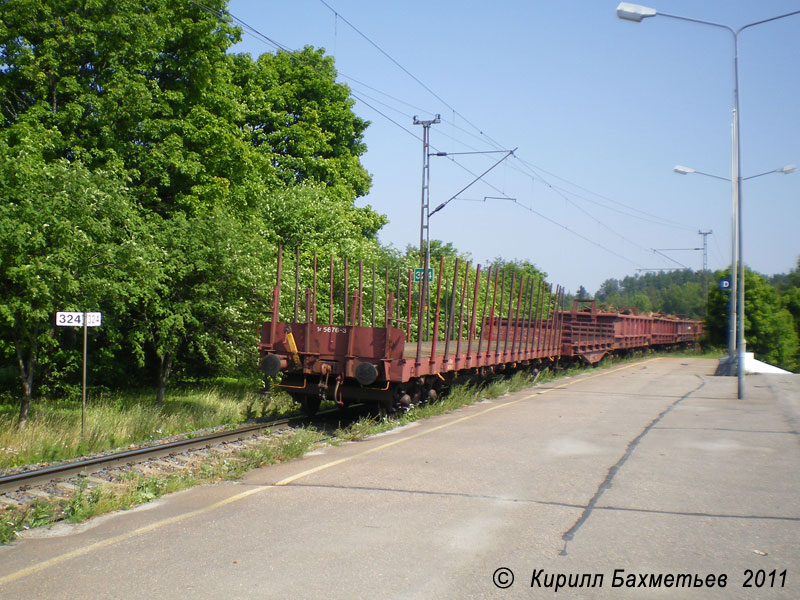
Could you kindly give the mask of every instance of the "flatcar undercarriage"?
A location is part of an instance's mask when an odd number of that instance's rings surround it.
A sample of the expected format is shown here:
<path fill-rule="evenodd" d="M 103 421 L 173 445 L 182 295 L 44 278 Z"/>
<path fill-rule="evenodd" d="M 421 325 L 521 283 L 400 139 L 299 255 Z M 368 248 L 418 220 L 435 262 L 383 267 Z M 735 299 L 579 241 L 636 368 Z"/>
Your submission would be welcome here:
<path fill-rule="evenodd" d="M 287 392 L 301 407 L 305 414 L 312 416 L 317 412 L 323 402 L 330 401 L 342 408 L 358 403 L 374 404 L 382 416 L 400 414 L 438 399 L 449 392 L 456 385 L 480 386 L 501 378 L 506 378 L 520 372 L 526 372 L 533 380 L 540 371 L 558 368 L 558 361 L 534 360 L 476 368 L 418 377 L 402 382 L 375 382 L 371 385 L 363 385 L 358 379 L 344 378 L 341 374 L 335 377 L 305 376 L 299 373 L 286 373 L 277 387 Z"/>

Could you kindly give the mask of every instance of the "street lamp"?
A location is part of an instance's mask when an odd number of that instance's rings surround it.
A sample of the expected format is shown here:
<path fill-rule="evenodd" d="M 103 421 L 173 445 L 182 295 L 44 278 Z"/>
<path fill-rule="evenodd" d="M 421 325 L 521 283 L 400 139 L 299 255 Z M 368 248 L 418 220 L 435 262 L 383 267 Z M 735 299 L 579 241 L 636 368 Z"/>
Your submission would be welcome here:
<path fill-rule="evenodd" d="M 707 173 L 688 167 L 680 165 L 676 165 L 673 169 L 673 171 L 681 175 L 692 174 L 698 174 L 731 182 L 730 178 Z M 796 171 L 796 166 L 790 164 L 779 168 L 754 175 L 742 178 L 743 181 L 774 173 L 783 174 L 789 174 Z"/>
<path fill-rule="evenodd" d="M 730 178 L 715 175 L 696 170 L 692 168 L 680 165 L 676 165 L 673 170 L 676 173 L 683 175 L 696 173 L 710 177 L 724 180 L 730 182 Z"/>
<path fill-rule="evenodd" d="M 739 136 L 740 124 L 739 91 L 739 61 L 738 36 L 745 29 L 794 15 L 800 14 L 800 10 L 795 11 L 744 25 L 736 30 L 723 24 L 659 12 L 655 9 L 622 1 L 617 8 L 617 16 L 621 19 L 640 23 L 644 18 L 660 16 L 706 25 L 727 30 L 733 36 L 734 56 L 734 87 L 733 91 L 734 109 L 734 118 L 732 148 L 735 158 L 732 162 L 732 174 L 731 178 L 735 204 L 737 208 L 735 217 L 738 242 L 738 326 L 736 347 L 738 356 L 737 372 L 738 386 L 738 399 L 745 399 L 744 364 L 744 270 L 742 234 L 742 190 L 740 140 Z M 732 265 L 732 277 L 734 277 L 735 265 Z"/>
<path fill-rule="evenodd" d="M 736 296 L 737 292 L 735 268 L 737 261 L 737 206 L 733 202 L 732 211 L 732 228 L 731 279 L 732 287 L 729 302 L 729 324 L 728 347 L 729 360 L 728 367 L 733 368 L 735 359 L 737 314 L 736 316 L 737 301 Z M 731 182 L 729 178 L 705 172 L 681 165 L 676 165 L 672 170 L 679 175 L 696 174 Z M 796 170 L 795 165 L 786 165 L 780 168 L 742 178 L 742 181 L 774 173 L 790 174 Z M 734 190 L 734 200 L 736 195 Z"/>

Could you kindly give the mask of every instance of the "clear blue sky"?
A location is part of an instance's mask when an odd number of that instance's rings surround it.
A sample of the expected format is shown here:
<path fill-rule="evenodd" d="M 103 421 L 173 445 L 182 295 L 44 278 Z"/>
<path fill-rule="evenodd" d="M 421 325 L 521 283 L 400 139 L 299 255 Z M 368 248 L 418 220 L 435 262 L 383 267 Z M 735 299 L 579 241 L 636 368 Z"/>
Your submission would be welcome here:
<path fill-rule="evenodd" d="M 572 292 L 582 285 L 593 293 L 604 280 L 636 274 L 636 270 L 679 266 L 651 250 L 702 247 L 698 229 L 711 230 L 708 259 L 711 270 L 730 264 L 731 190 L 727 182 L 696 175 L 680 176 L 671 171 L 677 163 L 728 178 L 731 173 L 731 111 L 733 104 L 733 39 L 726 31 L 660 16 L 635 24 L 616 18 L 617 0 L 540 1 L 410 0 L 394 3 L 341 0 L 277 2 L 230 0 L 230 12 L 281 45 L 294 49 L 307 45 L 322 47 L 335 58 L 341 81 L 348 84 L 359 99 L 354 111 L 371 122 L 365 140 L 369 150 L 362 160 L 374 178 L 371 194 L 357 200 L 387 215 L 390 221 L 380 235 L 381 241 L 402 248 L 419 242 L 422 151 L 421 127 L 411 124 L 414 115 L 427 120 L 440 113 L 443 122 L 431 128 L 431 142 L 437 151 L 460 152 L 518 148 L 517 153 L 431 218 L 431 237 L 452 243 L 481 264 L 498 257 L 531 261 Z M 800 14 L 745 30 L 740 37 L 740 85 L 743 176 L 800 163 Z M 800 256 L 800 174 L 773 174 L 744 182 L 744 259 L 748 266 L 767 275 L 792 269 Z M 661 0 L 646 4 L 664 12 L 738 27 L 800 8 L 800 1 Z M 450 198 L 502 155 L 490 154 L 431 159 L 431 207 Z M 702 252 L 677 249 L 664 254 L 695 270 L 702 268 Z M 257 55 L 274 49 L 250 34 L 234 50 Z M 352 24 L 413 76 L 406 73 L 345 22 Z"/>

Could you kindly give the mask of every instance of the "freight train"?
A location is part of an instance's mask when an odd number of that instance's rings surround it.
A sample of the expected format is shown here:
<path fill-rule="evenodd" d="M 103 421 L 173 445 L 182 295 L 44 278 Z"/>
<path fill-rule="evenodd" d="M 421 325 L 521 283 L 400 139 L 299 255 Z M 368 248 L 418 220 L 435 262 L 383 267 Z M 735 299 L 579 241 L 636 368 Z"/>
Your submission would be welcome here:
<path fill-rule="evenodd" d="M 612 312 L 598 310 L 593 301 L 576 300 L 568 311 L 563 309 L 564 289 L 547 284 L 539 275 L 506 274 L 506 269 L 474 267 L 457 259 L 446 274 L 443 256 L 437 269 L 415 269 L 395 274 L 385 270 L 378 284 L 375 267 L 365 273 L 363 262 L 357 265 L 358 279 L 349 275 L 356 269 L 345 260 L 341 269 L 331 257 L 326 286 L 317 286 L 322 273 L 315 254 L 311 265 L 301 265 L 300 253 L 296 254 L 293 303 L 290 278 L 284 279 L 284 256 L 279 249 L 270 318 L 262 323 L 259 350 L 261 370 L 268 379 L 280 374 L 278 386 L 289 393 L 312 416 L 325 399 L 344 407 L 354 402 L 376 402 L 384 415 L 432 400 L 455 383 L 478 382 L 521 369 L 533 371 L 580 362 L 595 366 L 604 356 L 697 345 L 703 331 L 701 321 L 664 315 L 640 314 L 635 310 Z M 313 285 L 300 293 L 300 272 L 311 266 Z"/>

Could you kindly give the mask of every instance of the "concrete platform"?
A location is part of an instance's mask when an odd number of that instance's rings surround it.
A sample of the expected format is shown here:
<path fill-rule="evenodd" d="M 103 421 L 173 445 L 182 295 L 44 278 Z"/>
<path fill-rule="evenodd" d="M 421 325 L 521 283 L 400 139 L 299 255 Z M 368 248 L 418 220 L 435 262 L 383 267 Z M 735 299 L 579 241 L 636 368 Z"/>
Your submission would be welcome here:
<path fill-rule="evenodd" d="M 800 598 L 800 375 L 747 376 L 747 400 L 736 400 L 736 378 L 712 377 L 717 361 L 663 357 L 599 370 L 476 405 L 361 442 L 330 448 L 302 459 L 253 472 L 242 482 L 203 487 L 174 495 L 142 509 L 120 513 L 82 525 L 39 532 L 0 550 L 0 598 L 292 598 L 531 598 L 554 597 L 579 598 Z M 724 574 L 726 587 L 716 585 Z"/>

